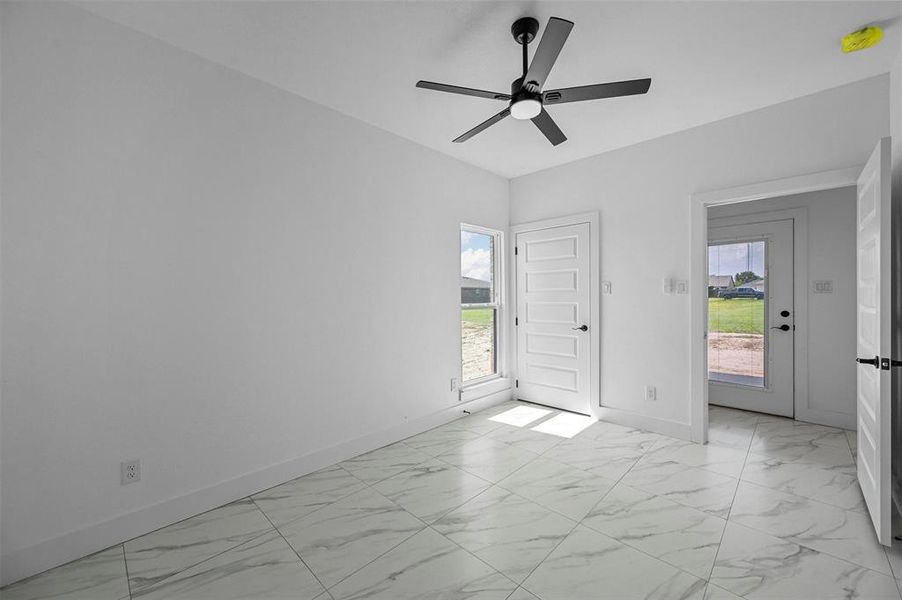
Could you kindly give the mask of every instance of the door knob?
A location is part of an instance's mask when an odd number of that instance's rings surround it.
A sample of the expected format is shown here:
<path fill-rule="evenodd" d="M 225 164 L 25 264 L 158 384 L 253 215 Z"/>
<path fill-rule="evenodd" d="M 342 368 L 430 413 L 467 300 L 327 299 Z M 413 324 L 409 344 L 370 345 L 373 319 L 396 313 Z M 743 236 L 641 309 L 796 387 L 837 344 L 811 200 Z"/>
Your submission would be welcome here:
<path fill-rule="evenodd" d="M 876 368 L 880 368 L 879 365 L 880 360 L 878 355 L 872 359 L 860 358 L 856 358 L 856 362 L 860 364 L 868 364 L 873 366 Z"/>
<path fill-rule="evenodd" d="M 785 332 L 790 330 L 790 326 L 788 324 L 784 324 L 779 326 L 771 327 L 771 329 L 778 329 Z"/>
<path fill-rule="evenodd" d="M 582 326 L 570 328 L 573 330 L 579 330 L 584 332 L 588 330 L 588 326 L 584 324 Z"/>

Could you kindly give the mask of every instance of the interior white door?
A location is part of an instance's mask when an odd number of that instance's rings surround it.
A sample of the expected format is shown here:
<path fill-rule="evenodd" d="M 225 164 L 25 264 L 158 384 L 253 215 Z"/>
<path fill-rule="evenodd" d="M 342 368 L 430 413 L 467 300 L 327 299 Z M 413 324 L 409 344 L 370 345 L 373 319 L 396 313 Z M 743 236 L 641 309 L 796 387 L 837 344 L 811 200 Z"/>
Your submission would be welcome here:
<path fill-rule="evenodd" d="M 517 340 L 517 398 L 582 414 L 590 414 L 590 328 L 594 325 L 590 318 L 590 227 L 588 222 L 519 233 L 516 238 Z"/>
<path fill-rule="evenodd" d="M 890 138 L 884 138 L 879 143 L 862 171 L 857 184 L 857 353 L 858 357 L 857 392 L 857 431 L 858 435 L 857 472 L 859 482 L 880 543 L 891 546 L 891 341 L 891 301 L 892 279 L 891 249 Z"/>
<path fill-rule="evenodd" d="M 793 218 L 735 225 L 710 227 L 709 234 L 708 367 L 709 404 L 790 417 L 794 416 L 794 348 L 795 338 Z"/>

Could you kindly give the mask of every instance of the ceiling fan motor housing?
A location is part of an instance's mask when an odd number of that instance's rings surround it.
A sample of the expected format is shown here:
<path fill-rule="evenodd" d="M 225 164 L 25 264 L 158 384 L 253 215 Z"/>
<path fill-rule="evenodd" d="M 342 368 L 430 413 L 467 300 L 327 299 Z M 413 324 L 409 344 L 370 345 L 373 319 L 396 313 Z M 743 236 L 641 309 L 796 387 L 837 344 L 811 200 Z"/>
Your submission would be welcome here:
<path fill-rule="evenodd" d="M 515 41 L 519 44 L 529 44 L 535 37 L 539 28 L 539 23 L 535 18 L 529 17 L 525 17 L 516 20 L 512 25 L 511 32 Z"/>

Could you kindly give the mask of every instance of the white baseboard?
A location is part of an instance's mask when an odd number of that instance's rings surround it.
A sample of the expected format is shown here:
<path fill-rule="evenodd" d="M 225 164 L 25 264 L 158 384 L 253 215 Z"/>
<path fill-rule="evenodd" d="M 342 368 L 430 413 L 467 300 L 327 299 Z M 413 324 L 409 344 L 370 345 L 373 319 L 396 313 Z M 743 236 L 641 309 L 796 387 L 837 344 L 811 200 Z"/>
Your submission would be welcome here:
<path fill-rule="evenodd" d="M 796 420 L 822 425 L 850 430 L 857 430 L 856 415 L 836 412 L 797 408 L 795 416 Z"/>
<path fill-rule="evenodd" d="M 463 409 L 475 412 L 511 399 L 511 390 L 505 389 L 468 402 L 462 402 L 441 411 L 287 461 L 211 486 L 112 518 L 28 547 L 8 552 L 0 557 L 0 585 L 5 585 L 113 546 L 192 516 L 240 499 L 274 486 L 441 425 L 463 416 Z"/>
<path fill-rule="evenodd" d="M 668 436 L 691 441 L 691 424 L 654 417 L 620 409 L 605 407 L 600 407 L 595 411 L 600 420 L 606 421 L 620 425 L 641 429 Z"/>

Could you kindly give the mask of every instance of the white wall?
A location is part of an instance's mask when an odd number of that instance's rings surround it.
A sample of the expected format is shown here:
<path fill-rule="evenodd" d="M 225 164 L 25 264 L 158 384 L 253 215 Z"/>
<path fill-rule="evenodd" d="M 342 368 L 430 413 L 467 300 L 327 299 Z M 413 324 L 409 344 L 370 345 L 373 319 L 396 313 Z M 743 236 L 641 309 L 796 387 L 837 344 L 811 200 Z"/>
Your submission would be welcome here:
<path fill-rule="evenodd" d="M 511 223 L 517 223 L 587 211 L 601 211 L 601 278 L 613 282 L 613 294 L 602 296 L 601 402 L 652 428 L 662 428 L 661 419 L 688 429 L 690 418 L 689 295 L 661 295 L 662 277 L 688 278 L 690 269 L 690 194 L 862 164 L 879 138 L 889 133 L 888 76 L 881 76 L 749 113 L 513 180 L 511 186 Z M 645 401 L 642 387 L 647 383 L 657 385 L 658 401 Z"/>
<path fill-rule="evenodd" d="M 448 382 L 459 370 L 459 222 L 505 229 L 509 221 L 509 182 L 65 4 L 2 2 L 2 214 L 2 306 L 2 546 L 5 581 L 16 578 L 275 483 L 318 463 L 297 459 L 357 438 L 357 449 L 403 430 L 403 424 L 459 406 Z M 120 487 L 119 462 L 139 456 L 143 461 L 142 483 Z"/>
<path fill-rule="evenodd" d="M 808 377 L 808 398 L 796 398 L 796 417 L 853 429 L 856 425 L 856 256 L 856 194 L 854 188 L 850 187 L 714 207 L 708 210 L 709 220 L 793 208 L 805 208 L 807 215 L 807 247 L 808 273 L 795 274 L 808 282 L 807 307 L 808 357 L 807 374 L 802 367 L 796 366 L 796 377 Z M 833 280 L 832 294 L 812 293 L 814 280 Z M 808 411 L 800 417 L 800 407 Z M 798 297 L 794 303 L 799 306 Z"/>

